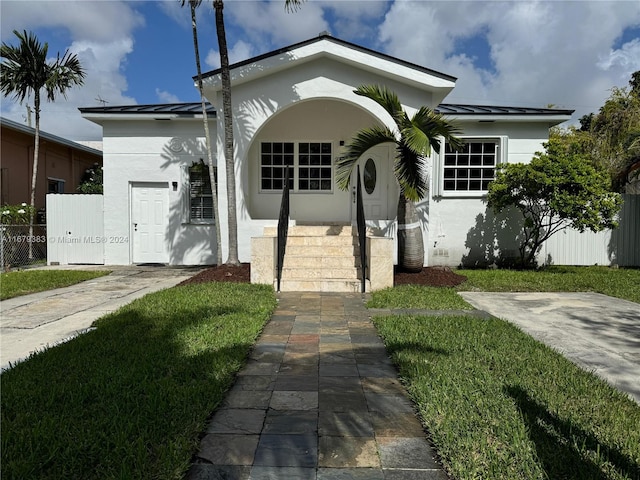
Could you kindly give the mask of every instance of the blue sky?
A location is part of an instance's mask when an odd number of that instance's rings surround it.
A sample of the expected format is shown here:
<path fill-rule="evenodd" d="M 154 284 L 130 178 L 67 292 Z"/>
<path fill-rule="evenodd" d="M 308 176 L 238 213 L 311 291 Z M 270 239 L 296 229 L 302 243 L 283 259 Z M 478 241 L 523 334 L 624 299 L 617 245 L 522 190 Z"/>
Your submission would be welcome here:
<path fill-rule="evenodd" d="M 309 0 L 295 13 L 285 13 L 283 1 L 226 0 L 224 13 L 231 61 L 238 61 L 313 37 L 325 30 L 331 35 L 458 77 L 457 87 L 446 102 L 519 106 L 555 106 L 576 110 L 575 118 L 600 108 L 613 86 L 626 86 L 631 73 L 640 69 L 640 11 L 637 1 L 536 1 L 318 0 Z M 112 105 L 199 101 L 191 79 L 195 72 L 189 8 L 181 8 L 179 0 L 154 1 L 80 0 L 0 0 L 1 41 L 15 44 L 14 29 L 34 31 L 42 42 L 48 42 L 51 56 L 68 49 L 77 54 L 88 72 L 84 87 L 70 91 L 67 99 L 43 106 L 42 129 L 75 140 L 100 139 L 100 128 L 81 118 L 76 108 L 97 105 L 100 98 Z M 202 62 L 204 71 L 218 67 L 217 45 L 211 1 L 199 7 L 198 22 Z M 24 122 L 26 107 L 3 97 L 2 116 Z"/>

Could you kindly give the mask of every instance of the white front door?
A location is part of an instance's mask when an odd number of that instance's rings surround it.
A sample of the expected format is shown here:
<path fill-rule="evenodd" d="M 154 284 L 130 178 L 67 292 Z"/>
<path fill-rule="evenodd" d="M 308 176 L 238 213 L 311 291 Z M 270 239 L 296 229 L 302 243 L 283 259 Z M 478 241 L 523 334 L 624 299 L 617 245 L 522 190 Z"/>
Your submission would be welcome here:
<path fill-rule="evenodd" d="M 132 221 L 131 230 L 133 263 L 169 263 L 169 258 L 166 239 L 169 210 L 169 189 L 167 183 L 137 183 L 132 185 Z"/>
<path fill-rule="evenodd" d="M 392 178 L 391 173 L 391 168 L 389 156 L 390 146 L 379 146 L 371 149 L 357 161 L 359 167 L 362 186 L 362 194 L 365 217 L 366 221 L 389 220 L 395 218 L 395 211 L 391 208 L 389 198 L 390 193 L 389 179 Z M 355 221 L 357 213 L 356 202 L 357 168 L 355 168 L 352 174 L 351 184 L 352 194 L 352 220 Z"/>

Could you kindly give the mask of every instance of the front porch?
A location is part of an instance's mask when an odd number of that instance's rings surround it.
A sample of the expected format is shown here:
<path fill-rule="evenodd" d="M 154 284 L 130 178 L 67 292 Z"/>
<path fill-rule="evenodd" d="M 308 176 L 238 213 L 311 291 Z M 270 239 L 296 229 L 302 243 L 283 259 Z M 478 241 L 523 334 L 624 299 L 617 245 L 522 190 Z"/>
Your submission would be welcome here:
<path fill-rule="evenodd" d="M 290 225 L 280 282 L 280 291 L 349 292 L 362 292 L 362 266 L 356 227 L 346 223 L 336 224 Z M 393 286 L 393 263 L 394 243 L 393 238 L 366 235 L 366 263 L 364 267 L 365 291 L 369 292 Z M 272 285 L 278 289 L 277 248 L 278 236 L 276 227 L 265 227 L 263 236 L 252 238 L 251 273 L 251 282 Z"/>

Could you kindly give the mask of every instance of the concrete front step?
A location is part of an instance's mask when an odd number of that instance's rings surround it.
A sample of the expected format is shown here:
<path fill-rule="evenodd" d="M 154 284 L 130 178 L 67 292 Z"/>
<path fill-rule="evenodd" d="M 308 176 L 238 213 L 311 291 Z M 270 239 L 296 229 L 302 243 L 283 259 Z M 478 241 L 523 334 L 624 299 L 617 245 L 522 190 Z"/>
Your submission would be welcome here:
<path fill-rule="evenodd" d="M 350 225 L 294 225 L 288 227 L 288 237 L 310 236 L 327 237 L 336 237 L 334 236 L 351 237 L 357 233 L 357 229 Z M 277 236 L 277 227 L 264 227 L 264 236 Z"/>
<path fill-rule="evenodd" d="M 361 281 L 357 280 L 334 279 L 312 280 L 288 280 L 282 279 L 280 285 L 280 291 L 285 292 L 340 292 L 361 293 Z M 370 283 L 367 279 L 365 286 L 367 292 L 370 292 Z M 277 288 L 277 282 L 274 282 L 274 288 Z"/>
<path fill-rule="evenodd" d="M 293 267 L 287 267 L 286 261 L 282 271 L 282 278 L 288 280 L 302 280 L 307 279 L 311 280 L 326 279 L 340 279 L 351 280 L 360 278 L 361 270 L 355 267 L 347 268 L 309 268 L 302 266 L 297 268 Z"/>

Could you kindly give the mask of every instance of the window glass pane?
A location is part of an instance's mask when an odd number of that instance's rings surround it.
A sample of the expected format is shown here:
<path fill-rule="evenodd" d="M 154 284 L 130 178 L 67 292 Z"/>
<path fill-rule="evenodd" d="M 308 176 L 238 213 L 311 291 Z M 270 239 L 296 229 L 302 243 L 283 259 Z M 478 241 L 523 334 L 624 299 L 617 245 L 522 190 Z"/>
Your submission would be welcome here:
<path fill-rule="evenodd" d="M 307 143 L 300 143 L 299 146 L 299 153 L 309 153 L 309 144 Z"/>
<path fill-rule="evenodd" d="M 267 190 L 271 189 L 271 181 L 272 180 L 263 178 L 261 182 L 261 188 Z"/>
<path fill-rule="evenodd" d="M 288 154 L 284 156 L 285 165 L 293 165 L 294 163 L 294 156 L 289 154 Z"/>
<path fill-rule="evenodd" d="M 321 148 L 321 153 L 326 154 L 330 154 L 331 152 L 331 143 L 322 143 Z"/>
<path fill-rule="evenodd" d="M 309 147 L 310 149 L 310 153 L 320 154 L 320 144 L 318 143 L 310 143 Z"/>
<path fill-rule="evenodd" d="M 213 206 L 212 191 L 209 173 L 209 167 L 203 163 L 198 163 L 193 165 L 189 169 L 189 215 L 191 221 L 213 220 Z"/>
<path fill-rule="evenodd" d="M 470 158 L 470 165 L 481 165 L 482 163 L 482 156 L 480 155 L 472 155 Z"/>
<path fill-rule="evenodd" d="M 331 179 L 332 170 L 327 168 L 323 168 L 321 171 L 321 178 L 326 179 Z"/>
<path fill-rule="evenodd" d="M 308 190 L 309 188 L 309 181 L 307 180 L 300 179 L 299 184 L 299 188 L 302 190 Z"/>
<path fill-rule="evenodd" d="M 493 142 L 488 142 L 484 144 L 484 152 L 485 154 L 490 153 L 495 153 L 496 148 L 496 144 Z"/>
<path fill-rule="evenodd" d="M 455 165 L 456 161 L 456 155 L 454 154 L 447 154 L 445 157 L 445 165 Z"/>
<path fill-rule="evenodd" d="M 472 178 L 481 178 L 481 169 L 470 169 L 470 175 L 468 175 Z"/>
<path fill-rule="evenodd" d="M 295 153 L 294 152 L 294 143 L 290 142 L 288 142 L 284 144 L 284 153 L 291 154 Z"/>
<path fill-rule="evenodd" d="M 310 162 L 311 165 L 320 165 L 320 155 L 311 155 Z"/>
<path fill-rule="evenodd" d="M 490 180 L 483 180 L 482 183 L 482 190 L 488 190 L 488 186 L 490 182 Z"/>
<path fill-rule="evenodd" d="M 454 190 L 455 186 L 455 181 L 451 180 L 445 180 L 444 185 L 444 189 L 447 190 Z"/>
<path fill-rule="evenodd" d="M 277 190 L 281 190 L 283 187 L 283 181 L 280 177 L 279 179 L 273 179 L 272 184 L 272 189 Z"/>
<path fill-rule="evenodd" d="M 262 165 L 271 165 L 271 156 L 269 155 L 263 154 L 261 158 Z"/>
<path fill-rule="evenodd" d="M 473 153 L 482 153 L 483 149 L 483 144 L 481 143 L 470 143 L 470 152 Z"/>
<path fill-rule="evenodd" d="M 332 164 L 331 155 L 322 155 L 321 160 L 321 164 L 324 165 L 328 166 Z"/>
<path fill-rule="evenodd" d="M 481 188 L 481 182 L 478 180 L 473 180 L 469 182 L 469 190 L 476 191 L 480 190 Z"/>
<path fill-rule="evenodd" d="M 453 169 L 445 169 L 444 172 L 444 178 L 455 178 L 455 170 Z"/>
<path fill-rule="evenodd" d="M 309 165 L 309 155 L 305 154 L 301 154 L 300 156 L 299 154 L 299 164 L 302 165 Z"/>
<path fill-rule="evenodd" d="M 364 187 L 367 194 L 371 195 L 375 190 L 376 183 L 377 179 L 377 172 L 375 162 L 373 159 L 369 158 L 366 162 L 364 168 Z"/>
<path fill-rule="evenodd" d="M 468 189 L 468 182 L 465 180 L 457 180 L 456 183 L 456 190 L 459 191 L 463 191 Z"/>
<path fill-rule="evenodd" d="M 283 165 L 283 156 L 278 154 L 279 155 L 273 155 L 273 164 L 276 165 Z"/>
<path fill-rule="evenodd" d="M 320 169 L 318 168 L 311 168 L 310 171 L 310 177 L 315 179 L 320 177 Z"/>
<path fill-rule="evenodd" d="M 495 165 L 495 159 L 494 155 L 484 155 L 483 158 L 483 165 Z"/>
<path fill-rule="evenodd" d="M 322 180 L 321 183 L 321 189 L 324 190 L 331 190 L 331 181 L 329 180 Z"/>
<path fill-rule="evenodd" d="M 261 150 L 262 153 L 271 153 L 271 143 L 262 143 Z"/>
<path fill-rule="evenodd" d="M 283 144 L 281 143 L 274 143 L 273 146 L 273 153 L 283 153 Z"/>

